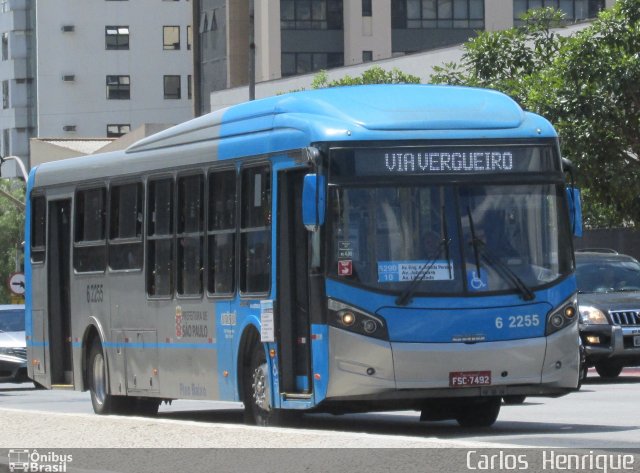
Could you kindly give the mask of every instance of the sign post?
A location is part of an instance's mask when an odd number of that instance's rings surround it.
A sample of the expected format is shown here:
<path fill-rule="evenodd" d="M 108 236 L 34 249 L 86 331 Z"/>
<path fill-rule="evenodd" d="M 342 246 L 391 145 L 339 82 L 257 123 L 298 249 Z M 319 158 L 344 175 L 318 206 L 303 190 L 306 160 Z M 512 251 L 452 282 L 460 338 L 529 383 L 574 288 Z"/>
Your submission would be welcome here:
<path fill-rule="evenodd" d="M 26 289 L 25 281 L 25 277 L 23 273 L 12 273 L 8 279 L 8 288 L 12 296 L 11 298 L 13 303 L 16 304 L 24 303 L 24 296 Z"/>

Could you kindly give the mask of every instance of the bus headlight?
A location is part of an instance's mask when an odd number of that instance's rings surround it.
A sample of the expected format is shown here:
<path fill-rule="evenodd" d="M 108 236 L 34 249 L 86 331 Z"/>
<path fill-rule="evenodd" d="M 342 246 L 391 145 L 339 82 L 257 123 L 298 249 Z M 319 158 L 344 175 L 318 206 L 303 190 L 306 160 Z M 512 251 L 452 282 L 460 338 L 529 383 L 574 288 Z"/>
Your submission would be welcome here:
<path fill-rule="evenodd" d="M 609 324 L 605 315 L 601 310 L 591 306 L 584 305 L 580 305 L 579 308 L 580 318 L 580 322 L 587 325 L 592 325 Z"/>
<path fill-rule="evenodd" d="M 388 340 L 388 332 L 385 321 L 381 317 L 370 314 L 362 310 L 334 300 L 330 299 L 328 304 L 329 312 L 329 325 L 344 330 L 366 336 L 386 340 Z"/>
<path fill-rule="evenodd" d="M 545 335 L 549 335 L 573 324 L 578 319 L 577 314 L 577 297 L 574 295 L 562 304 L 556 309 L 550 312 L 547 318 L 547 322 Z"/>

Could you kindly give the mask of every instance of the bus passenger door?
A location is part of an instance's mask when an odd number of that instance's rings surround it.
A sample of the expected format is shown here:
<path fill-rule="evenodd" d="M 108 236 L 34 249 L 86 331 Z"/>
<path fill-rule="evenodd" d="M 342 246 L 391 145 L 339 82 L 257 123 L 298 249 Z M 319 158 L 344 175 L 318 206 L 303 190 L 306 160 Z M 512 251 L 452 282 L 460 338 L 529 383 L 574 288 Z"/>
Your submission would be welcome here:
<path fill-rule="evenodd" d="M 311 394 L 312 386 L 311 374 L 309 300 L 308 248 L 309 235 L 302 222 L 302 187 L 305 171 L 297 171 L 281 172 L 278 181 L 278 221 L 277 296 L 277 326 L 279 334 L 280 388 L 284 393 Z"/>
<path fill-rule="evenodd" d="M 48 332 L 51 385 L 68 385 L 73 384 L 72 373 L 72 358 L 70 304 L 70 260 L 71 232 L 70 228 L 71 216 L 71 199 L 50 201 L 48 218 L 49 226 L 49 241 L 47 246 L 49 250 L 47 260 L 48 304 Z"/>

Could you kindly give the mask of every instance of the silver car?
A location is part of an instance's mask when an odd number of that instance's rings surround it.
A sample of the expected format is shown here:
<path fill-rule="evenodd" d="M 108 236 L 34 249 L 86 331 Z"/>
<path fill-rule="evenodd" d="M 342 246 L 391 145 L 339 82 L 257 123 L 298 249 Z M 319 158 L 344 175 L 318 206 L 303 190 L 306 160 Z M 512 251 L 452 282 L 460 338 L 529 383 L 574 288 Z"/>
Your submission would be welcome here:
<path fill-rule="evenodd" d="M 27 375 L 27 356 L 25 330 L 25 312 L 24 305 L 0 305 L 0 383 L 9 382 L 17 383 L 30 381 Z"/>

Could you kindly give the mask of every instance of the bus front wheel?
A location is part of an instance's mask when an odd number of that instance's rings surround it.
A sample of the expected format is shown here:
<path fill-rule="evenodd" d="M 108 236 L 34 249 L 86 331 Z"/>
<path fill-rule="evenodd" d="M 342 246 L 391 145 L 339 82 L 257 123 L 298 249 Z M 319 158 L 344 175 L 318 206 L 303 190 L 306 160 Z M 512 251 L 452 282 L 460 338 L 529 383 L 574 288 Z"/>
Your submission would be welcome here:
<path fill-rule="evenodd" d="M 268 366 L 263 348 L 260 343 L 256 343 L 251 352 L 251 359 L 248 369 L 244 373 L 244 393 L 245 417 L 246 423 L 265 426 L 273 424 L 273 411 L 270 405 L 271 398 Z"/>
<path fill-rule="evenodd" d="M 245 408 L 244 413 L 245 422 L 252 425 L 265 426 L 291 425 L 296 423 L 300 418 L 300 413 L 296 411 L 276 409 L 271 406 L 271 384 L 266 356 L 262 344 L 256 342 L 251 352 L 251 361 L 243 375 L 244 404 Z"/>
<path fill-rule="evenodd" d="M 497 419 L 500 410 L 501 402 L 501 397 L 496 397 L 482 400 L 463 407 L 461 411 L 456 417 L 458 424 L 463 427 L 471 427 L 475 428 L 480 427 L 489 427 L 494 424 Z"/>

